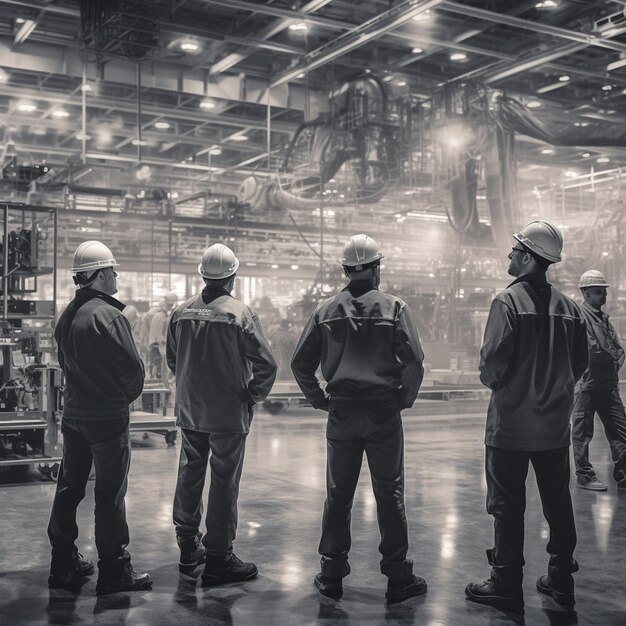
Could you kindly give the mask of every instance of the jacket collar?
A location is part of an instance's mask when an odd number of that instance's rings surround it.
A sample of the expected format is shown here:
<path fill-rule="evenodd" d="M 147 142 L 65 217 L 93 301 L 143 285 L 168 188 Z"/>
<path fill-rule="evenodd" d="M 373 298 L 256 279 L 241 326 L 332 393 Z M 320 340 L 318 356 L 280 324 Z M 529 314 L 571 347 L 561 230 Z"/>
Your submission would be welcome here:
<path fill-rule="evenodd" d="M 121 311 L 126 307 L 126 305 L 112 296 L 96 290 L 86 287 L 77 290 L 75 296 L 76 300 L 87 301 L 93 299 L 100 299 Z"/>
<path fill-rule="evenodd" d="M 343 290 L 344 291 L 348 291 L 354 296 L 361 295 L 371 290 L 378 290 L 378 288 L 372 280 L 351 280 Z"/>
<path fill-rule="evenodd" d="M 527 274 L 519 277 L 511 283 L 510 283 L 509 287 L 516 284 L 523 282 L 527 282 L 542 283 L 548 285 L 547 278 L 545 274 L 539 273 L 530 273 L 532 274 Z"/>
<path fill-rule="evenodd" d="M 201 293 L 202 299 L 205 304 L 208 304 L 217 298 L 224 295 L 232 297 L 232 294 L 227 290 L 222 287 L 205 286 Z"/>
<path fill-rule="evenodd" d="M 586 311 L 597 317 L 601 319 L 608 319 L 609 315 L 606 313 L 591 306 L 585 301 L 583 301 L 582 306 Z"/>

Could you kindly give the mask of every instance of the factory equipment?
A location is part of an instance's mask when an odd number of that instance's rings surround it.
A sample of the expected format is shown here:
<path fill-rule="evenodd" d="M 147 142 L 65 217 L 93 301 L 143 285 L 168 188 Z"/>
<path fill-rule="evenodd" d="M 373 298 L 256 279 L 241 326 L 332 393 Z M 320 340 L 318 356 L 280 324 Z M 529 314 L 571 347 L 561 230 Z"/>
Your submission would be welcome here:
<path fill-rule="evenodd" d="M 58 441 L 58 426 L 61 414 L 63 379 L 62 371 L 54 362 L 53 322 L 55 317 L 57 225 L 56 209 L 6 203 L 0 205 L 3 226 L 0 253 L 1 285 L 0 318 L 0 470 L 8 466 L 40 463 L 39 469 L 45 475 L 55 479 L 61 457 Z"/>

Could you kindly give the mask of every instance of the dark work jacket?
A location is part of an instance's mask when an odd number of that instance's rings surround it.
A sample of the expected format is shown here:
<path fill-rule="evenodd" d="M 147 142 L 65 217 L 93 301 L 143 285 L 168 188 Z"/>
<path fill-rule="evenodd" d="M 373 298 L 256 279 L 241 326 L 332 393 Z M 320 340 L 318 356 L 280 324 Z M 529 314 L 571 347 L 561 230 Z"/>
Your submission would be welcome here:
<path fill-rule="evenodd" d="M 519 278 L 498 294 L 492 302 L 480 356 L 480 380 L 493 390 L 488 408 L 485 441 L 485 445 L 514 450 L 533 451 L 548 450 L 568 446 L 570 442 L 569 422 L 573 400 L 575 383 L 587 367 L 588 355 L 585 323 L 575 302 L 551 286 L 543 274 L 531 274 Z"/>
<path fill-rule="evenodd" d="M 600 310 L 595 309 L 585 302 L 581 305 L 581 311 L 586 323 L 589 349 L 589 364 L 581 379 L 580 384 L 581 389 L 586 391 L 597 390 L 609 390 L 617 388 L 619 381 L 618 372 L 624 362 L 625 355 L 608 315 Z"/>
<path fill-rule="evenodd" d="M 75 297 L 62 314 L 55 329 L 55 337 L 58 348 L 58 359 L 66 377 L 66 387 L 64 397 L 64 418 L 78 420 L 104 420 L 128 417 L 130 403 L 140 396 L 144 381 L 144 368 L 131 333 L 130 324 L 122 312 L 125 305 L 111 296 L 88 288 L 76 290 Z"/>
<path fill-rule="evenodd" d="M 265 399 L 271 390 L 276 374 L 276 364 L 270 347 L 257 316 L 250 308 L 223 289 L 205 288 L 201 294 L 186 301 L 173 312 L 169 322 L 166 349 L 168 366 L 176 376 L 176 405 L 177 425 L 183 428 L 205 432 L 221 432 L 248 433 L 252 417 L 252 405 Z"/>
<path fill-rule="evenodd" d="M 341 292 L 319 303 L 304 329 L 292 359 L 292 371 L 307 400 L 316 408 L 326 409 L 330 406 L 389 408 L 393 412 L 413 405 L 423 378 L 423 361 L 424 357 L 412 316 L 408 307 L 400 298 L 379 291 L 370 281 L 352 281 Z M 327 383 L 324 393 L 316 376 L 316 371 L 321 362 L 322 375 Z"/>

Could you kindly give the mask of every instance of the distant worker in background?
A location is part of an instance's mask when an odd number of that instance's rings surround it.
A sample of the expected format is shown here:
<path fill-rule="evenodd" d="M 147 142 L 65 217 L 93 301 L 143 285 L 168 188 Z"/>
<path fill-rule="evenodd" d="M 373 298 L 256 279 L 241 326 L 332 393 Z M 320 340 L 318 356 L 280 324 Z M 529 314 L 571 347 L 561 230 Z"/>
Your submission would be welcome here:
<path fill-rule="evenodd" d="M 111 296 L 117 292 L 116 271 L 118 265 L 109 248 L 97 240 L 81 243 L 75 252 L 71 270 L 78 289 L 75 296 L 61 316 L 55 330 L 59 363 L 66 377 L 62 431 L 64 439 L 63 454 L 48 530 L 52 548 L 52 559 L 48 584 L 52 588 L 72 589 L 76 579 L 94 573 L 93 562 L 83 559 L 75 544 L 78 534 L 76 519 L 77 506 L 82 501 L 93 462 L 95 466 L 95 540 L 99 558 L 99 574 L 96 590 L 97 594 L 150 589 L 152 584 L 150 575 L 134 573 L 127 547 L 130 541 L 125 509 L 125 498 L 130 460 L 129 425 L 129 405 L 141 394 L 144 380 L 144 369 L 133 339 L 127 318 L 122 313 L 125 305 Z"/>
<path fill-rule="evenodd" d="M 589 445 L 594 435 L 594 417 L 596 412 L 602 421 L 609 444 L 614 465 L 613 476 L 619 487 L 626 487 L 626 417 L 623 403 L 619 393 L 619 371 L 624 362 L 625 355 L 608 315 L 601 310 L 606 301 L 608 284 L 602 273 L 596 270 L 589 270 L 580 277 L 579 286 L 584 298 L 581 310 L 586 323 L 589 348 L 589 364 L 577 386 L 572 417 L 572 440 L 578 488 L 604 492 L 607 486 L 598 480 L 596 473 L 589 459 Z"/>
<path fill-rule="evenodd" d="M 144 338 L 144 343 L 147 347 L 147 354 L 149 373 L 149 378 L 158 379 L 162 378 L 163 359 L 165 354 L 168 320 L 170 312 L 178 300 L 177 294 L 173 292 L 168 292 L 157 306 L 152 308 L 146 313 L 143 330 Z"/>
<path fill-rule="evenodd" d="M 271 349 L 254 311 L 231 295 L 239 263 L 232 250 L 221 244 L 214 244 L 204 251 L 198 270 L 206 285 L 201 293 L 177 307 L 169 322 L 167 342 L 167 363 L 176 378 L 176 406 L 177 424 L 181 429 L 181 453 L 173 509 L 173 517 L 180 554 L 179 571 L 190 574 L 200 563 L 205 563 L 201 584 L 208 586 L 252 579 L 259 573 L 255 564 L 243 562 L 232 552 L 238 521 L 237 502 L 247 436 L 252 422 L 254 405 L 268 396 L 275 378 L 276 365 Z M 211 469 L 205 535 L 200 532 L 203 488 L 209 460 Z"/>
<path fill-rule="evenodd" d="M 270 335 L 270 343 L 276 358 L 278 367 L 277 380 L 287 380 L 292 378 L 290 363 L 298 340 L 297 335 L 291 330 L 291 326 L 288 319 L 282 319 L 278 328 Z"/>
<path fill-rule="evenodd" d="M 523 591 L 525 490 L 529 464 L 533 466 L 545 517 L 551 530 L 546 552 L 550 554 L 548 573 L 537 580 L 537 590 L 551 596 L 558 604 L 570 606 L 575 603 L 573 574 L 579 567 L 573 556 L 577 539 L 569 485 L 570 475 L 569 456 L 570 434 L 569 421 L 574 395 L 574 385 L 586 368 L 588 360 L 585 324 L 577 305 L 547 282 L 546 273 L 550 265 L 560 261 L 563 242 L 560 231 L 546 221 L 532 221 L 513 237 L 517 241 L 509 254 L 508 273 L 517 278 L 492 301 L 480 355 L 480 379 L 492 392 L 487 414 L 485 441 L 486 451 L 487 512 L 494 516 L 494 548 L 486 550 L 492 576 L 483 583 L 469 583 L 464 591 L 470 600 L 503 610 L 524 613 Z"/>
<path fill-rule="evenodd" d="M 364 234 L 358 234 L 346 241 L 342 263 L 348 283 L 344 290 L 320 303 L 304 328 L 292 360 L 292 371 L 305 396 L 315 409 L 328 410 L 327 439 L 327 491 L 319 550 L 322 570 L 315 576 L 314 584 L 322 595 L 337 599 L 343 595 L 342 578 L 351 573 L 348 560 L 351 543 L 351 511 L 364 451 L 367 457 L 377 509 L 380 534 L 381 572 L 388 577 L 386 597 L 390 604 L 427 592 L 425 579 L 413 575 L 413 562 L 407 559 L 408 532 L 404 501 L 404 440 L 400 410 L 413 406 L 423 377 L 423 354 L 410 309 L 400 298 L 379 291 L 381 251 L 375 240 Z M 324 392 L 315 374 L 320 362 L 322 375 L 328 384 Z"/>

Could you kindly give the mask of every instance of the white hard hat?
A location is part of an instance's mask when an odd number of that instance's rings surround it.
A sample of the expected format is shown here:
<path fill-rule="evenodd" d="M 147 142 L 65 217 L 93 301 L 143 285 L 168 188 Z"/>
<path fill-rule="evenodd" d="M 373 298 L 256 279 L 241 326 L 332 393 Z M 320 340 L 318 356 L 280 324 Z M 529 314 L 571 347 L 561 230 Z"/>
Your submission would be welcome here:
<path fill-rule="evenodd" d="M 229 277 L 236 273 L 239 266 L 239 262 L 233 251 L 223 244 L 217 243 L 207 248 L 203 254 L 201 262 L 198 267 L 200 275 L 208 279 L 217 280 Z"/>
<path fill-rule="evenodd" d="M 116 261 L 111 251 L 107 246 L 100 242 L 95 240 L 90 240 L 79 245 L 74 254 L 71 270 L 73 274 L 88 272 L 92 273 L 97 270 L 109 267 L 116 267 L 119 265 Z"/>
<path fill-rule="evenodd" d="M 596 270 L 588 270 L 582 274 L 579 280 L 579 288 L 596 287 L 603 287 L 607 288 L 610 286 L 604 276 L 600 271 Z"/>
<path fill-rule="evenodd" d="M 376 241 L 372 238 L 365 234 L 358 234 L 353 236 L 345 243 L 341 262 L 344 267 L 348 267 L 355 268 L 358 272 L 365 265 L 384 258 L 384 256 L 380 250 Z"/>
<path fill-rule="evenodd" d="M 554 226 L 545 221 L 537 220 L 529 223 L 517 234 L 512 235 L 514 238 L 530 250 L 539 256 L 551 262 L 557 262 L 561 261 L 561 253 L 563 245 L 563 239 L 559 230 Z"/>

